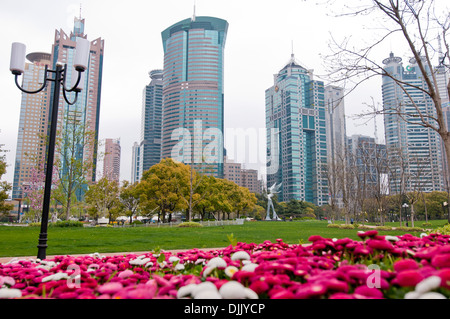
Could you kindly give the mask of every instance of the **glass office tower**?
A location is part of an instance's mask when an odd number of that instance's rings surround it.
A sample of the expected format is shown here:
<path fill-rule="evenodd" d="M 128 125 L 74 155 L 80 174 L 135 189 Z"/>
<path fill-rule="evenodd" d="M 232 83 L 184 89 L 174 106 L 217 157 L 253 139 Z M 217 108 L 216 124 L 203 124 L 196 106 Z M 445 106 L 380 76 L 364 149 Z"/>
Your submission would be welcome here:
<path fill-rule="evenodd" d="M 224 97 L 224 50 L 228 26 L 228 22 L 218 17 L 195 17 L 183 20 L 171 26 L 162 32 L 164 53 L 163 98 L 161 154 L 163 158 L 170 157 L 198 168 L 207 166 L 207 171 L 217 177 L 223 177 L 223 167 Z"/>
<path fill-rule="evenodd" d="M 432 100 L 421 88 L 426 89 L 427 86 L 415 60 L 410 58 L 408 67 L 403 67 L 402 58 L 397 57 L 392 52 L 389 57 L 383 60 L 384 67 L 391 76 L 405 83 L 402 87 L 389 76 L 383 76 L 382 89 L 386 146 L 389 162 L 390 193 L 397 194 L 413 191 L 420 191 L 427 192 L 443 190 L 443 170 L 441 152 L 441 139 L 436 131 L 420 126 L 420 117 L 414 117 L 419 112 L 432 116 L 436 116 L 436 111 Z M 408 122 L 402 118 L 406 113 L 414 116 L 408 118 Z"/>
<path fill-rule="evenodd" d="M 275 183 L 283 183 L 278 196 L 278 201 L 288 201 L 292 199 L 307 201 L 319 205 L 328 204 L 328 186 L 326 173 L 327 159 L 327 143 L 324 95 L 324 82 L 313 80 L 312 71 L 306 69 L 296 62 L 293 54 L 290 61 L 279 73 L 274 76 L 274 85 L 265 91 L 266 121 L 268 158 L 267 163 L 267 187 L 271 187 Z"/>
<path fill-rule="evenodd" d="M 161 123 L 162 119 L 163 93 L 163 84 L 162 80 L 163 76 L 163 70 L 153 70 L 148 73 L 152 81 L 144 88 L 143 95 L 143 101 L 141 121 L 141 134 L 139 168 L 139 181 L 144 172 L 154 165 L 159 163 L 161 159 Z"/>

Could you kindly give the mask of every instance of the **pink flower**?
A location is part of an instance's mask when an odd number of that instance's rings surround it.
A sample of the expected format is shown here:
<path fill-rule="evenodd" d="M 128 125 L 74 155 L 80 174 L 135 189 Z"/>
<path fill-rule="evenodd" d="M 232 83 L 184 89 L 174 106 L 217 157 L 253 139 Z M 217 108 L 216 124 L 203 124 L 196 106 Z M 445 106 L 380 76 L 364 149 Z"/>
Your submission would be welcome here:
<path fill-rule="evenodd" d="M 400 272 L 406 270 L 414 270 L 419 268 L 419 266 L 417 262 L 415 260 L 411 259 L 403 259 L 395 262 L 394 262 L 393 266 L 395 271 L 398 272 Z"/>
<path fill-rule="evenodd" d="M 271 299 L 294 299 L 296 296 L 290 291 L 286 289 L 282 290 L 281 290 L 271 295 Z"/>
<path fill-rule="evenodd" d="M 326 286 L 322 284 L 318 283 L 306 283 L 308 284 L 301 285 L 299 289 L 297 290 L 295 294 L 295 298 L 301 299 L 305 299 L 314 298 L 323 295 L 327 290 Z"/>
<path fill-rule="evenodd" d="M 394 249 L 393 245 L 388 241 L 387 240 L 369 239 L 367 242 L 367 244 L 370 248 L 374 249 L 383 250 L 389 250 L 387 251 Z"/>
<path fill-rule="evenodd" d="M 128 269 L 123 271 L 118 274 L 118 277 L 124 279 L 128 278 L 135 273 L 131 270 Z"/>
<path fill-rule="evenodd" d="M 261 294 L 267 292 L 269 288 L 269 285 L 264 281 L 260 280 L 256 280 L 248 287 L 257 293 L 257 294 Z"/>
<path fill-rule="evenodd" d="M 117 292 L 122 289 L 123 289 L 123 285 L 121 283 L 117 282 L 110 282 L 98 287 L 98 292 L 102 294 L 113 294 Z"/>
<path fill-rule="evenodd" d="M 367 237 L 373 237 L 377 235 L 378 233 L 378 231 L 374 230 L 368 230 L 370 231 L 362 232 L 358 232 L 357 235 L 361 238 L 363 239 Z"/>
<path fill-rule="evenodd" d="M 393 283 L 397 283 L 399 286 L 404 287 L 415 287 L 418 283 L 424 279 L 423 275 L 418 272 L 414 270 L 405 270 L 403 271 L 398 273 L 397 277 L 393 280 Z"/>
<path fill-rule="evenodd" d="M 379 290 L 376 288 L 369 288 L 368 286 L 364 285 L 356 288 L 354 292 L 356 294 L 362 295 L 366 297 L 377 299 L 379 299 L 383 298 L 383 293 Z"/>
<path fill-rule="evenodd" d="M 439 271 L 437 275 L 441 278 L 441 287 L 445 288 L 450 289 L 450 269 L 443 269 Z"/>
<path fill-rule="evenodd" d="M 439 269 L 446 268 L 450 268 L 450 253 L 445 253 L 443 254 L 438 254 L 433 257 L 431 263 L 433 266 Z"/>

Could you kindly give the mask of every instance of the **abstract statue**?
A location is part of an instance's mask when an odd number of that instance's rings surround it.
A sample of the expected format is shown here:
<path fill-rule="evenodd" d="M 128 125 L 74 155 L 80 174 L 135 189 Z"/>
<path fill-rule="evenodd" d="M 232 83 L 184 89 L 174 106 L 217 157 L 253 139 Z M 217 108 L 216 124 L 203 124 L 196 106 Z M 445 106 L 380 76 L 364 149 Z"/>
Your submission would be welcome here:
<path fill-rule="evenodd" d="M 279 190 L 282 184 L 283 183 L 278 184 L 277 186 L 276 182 L 273 186 L 268 189 L 268 196 L 267 194 L 268 199 L 267 212 L 266 219 L 264 220 L 281 220 L 277 215 L 273 205 L 272 198 L 274 194 L 279 193 Z M 270 217 L 270 211 L 271 207 L 273 211 L 273 215 L 271 219 Z"/>

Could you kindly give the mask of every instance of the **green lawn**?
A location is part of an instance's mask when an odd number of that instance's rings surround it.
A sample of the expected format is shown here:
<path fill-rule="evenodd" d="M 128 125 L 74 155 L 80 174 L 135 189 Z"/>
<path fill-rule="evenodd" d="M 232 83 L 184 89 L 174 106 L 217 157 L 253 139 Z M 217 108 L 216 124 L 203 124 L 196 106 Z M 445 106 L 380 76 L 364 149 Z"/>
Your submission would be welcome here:
<path fill-rule="evenodd" d="M 311 235 L 319 235 L 330 238 L 340 238 L 347 237 L 358 240 L 357 230 L 351 230 L 328 228 L 326 222 L 313 221 L 309 222 L 265 222 L 246 222 L 242 225 L 204 227 L 200 228 L 154 227 L 128 227 L 108 228 L 104 227 L 84 228 L 69 228 L 49 227 L 48 232 L 48 242 L 47 255 L 61 255 L 99 253 L 151 251 L 157 248 L 168 250 L 173 249 L 206 248 L 216 248 L 229 246 L 230 242 L 227 236 L 232 234 L 240 242 L 261 243 L 267 240 L 274 241 L 278 238 L 282 238 L 287 243 L 291 244 L 306 243 Z M 35 256 L 37 252 L 38 236 L 40 231 L 39 227 L 22 227 L 0 226 L 0 257 Z M 382 234 L 399 235 L 403 232 L 393 231 L 379 233 Z M 435 225 L 445 224 L 445 220 Z"/>

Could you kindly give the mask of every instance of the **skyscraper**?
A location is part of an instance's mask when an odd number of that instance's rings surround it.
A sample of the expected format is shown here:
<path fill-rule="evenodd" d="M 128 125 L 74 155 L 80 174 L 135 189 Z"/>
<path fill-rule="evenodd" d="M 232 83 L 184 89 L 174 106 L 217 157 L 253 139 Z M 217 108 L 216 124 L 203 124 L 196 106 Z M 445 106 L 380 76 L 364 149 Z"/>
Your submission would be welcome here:
<path fill-rule="evenodd" d="M 89 181 L 95 181 L 97 161 L 97 148 L 99 129 L 100 106 L 103 68 L 104 42 L 100 37 L 91 42 L 90 54 L 88 68 L 84 73 L 82 78 L 83 82 L 83 88 L 78 97 L 77 102 L 73 105 L 68 105 L 62 98 L 59 106 L 58 125 L 63 134 L 61 147 L 62 151 L 61 157 L 62 175 L 68 168 L 68 162 L 67 158 L 76 158 L 81 161 L 92 163 L 92 168 L 85 178 Z M 76 73 L 73 66 L 77 38 L 87 38 L 84 32 L 85 19 L 75 17 L 74 22 L 74 28 L 69 37 L 62 29 L 55 31 L 54 43 L 52 47 L 52 67 L 56 68 L 57 62 L 67 64 L 67 84 L 70 85 L 75 79 Z M 69 142 L 70 133 L 77 129 L 82 132 L 92 134 L 91 143 L 87 143 L 87 138 L 77 139 L 75 147 L 65 147 Z M 82 192 L 77 194 L 80 200 Z M 69 99 L 73 100 L 70 94 Z"/>
<path fill-rule="evenodd" d="M 120 168 L 121 152 L 120 139 L 105 139 L 105 152 L 103 170 L 103 176 L 107 178 L 108 180 L 113 181 L 120 182 Z"/>
<path fill-rule="evenodd" d="M 436 131 L 420 126 L 420 117 L 410 117 L 406 122 L 401 116 L 416 115 L 419 111 L 430 116 L 435 116 L 436 111 L 432 99 L 421 89 L 426 89 L 426 84 L 414 58 L 410 59 L 406 69 L 402 63 L 402 58 L 396 57 L 391 53 L 389 57 L 383 60 L 384 67 L 391 76 L 383 76 L 382 88 L 386 147 L 389 161 L 390 181 L 390 192 L 396 194 L 413 191 L 429 192 L 442 190 L 443 184 L 443 170 L 441 152 L 441 139 Z M 406 83 L 401 85 L 394 81 L 391 77 Z M 429 68 L 426 72 L 433 72 Z"/>
<path fill-rule="evenodd" d="M 288 201 L 292 199 L 307 201 L 319 205 L 328 203 L 328 195 L 327 178 L 325 173 L 327 162 L 327 140 L 325 119 L 324 90 L 323 82 L 314 80 L 312 72 L 300 65 L 292 54 L 291 58 L 288 64 L 274 76 L 274 85 L 265 91 L 265 96 L 268 160 L 267 187 L 271 187 L 275 183 L 282 183 L 278 197 L 280 201 Z M 272 171 L 273 166 L 278 168 Z M 274 161 L 278 162 L 275 166 Z"/>
<path fill-rule="evenodd" d="M 30 181 L 32 168 L 44 168 L 46 146 L 44 137 L 47 135 L 48 108 L 49 103 L 48 99 L 49 87 L 37 94 L 30 94 L 22 93 L 20 116 L 15 162 L 12 198 L 19 199 L 24 197 L 23 189 Z M 37 52 L 28 54 L 27 58 L 31 63 L 26 63 L 22 86 L 27 90 L 35 90 L 41 87 L 43 81 L 45 66 L 50 66 L 51 55 L 48 53 Z"/>
<path fill-rule="evenodd" d="M 132 149 L 132 159 L 131 178 L 131 183 L 133 184 L 140 181 L 142 174 L 141 174 L 139 169 L 140 163 L 140 147 L 138 143 L 134 142 Z"/>
<path fill-rule="evenodd" d="M 163 98 L 164 102 L 162 116 L 162 150 L 161 154 L 163 158 L 171 157 L 187 164 L 192 164 L 198 168 L 207 164 L 209 170 L 215 177 L 223 177 L 224 93 L 224 50 L 229 22 L 218 18 L 210 17 L 195 17 L 191 19 L 185 19 L 171 26 L 162 32 L 164 55 Z"/>
<path fill-rule="evenodd" d="M 142 174 L 152 166 L 159 163 L 161 159 L 161 129 L 163 98 L 163 70 L 152 70 L 149 74 L 152 81 L 144 88 L 143 95 L 142 113 L 141 120 L 141 138 L 139 154 L 139 179 L 141 178 Z"/>

